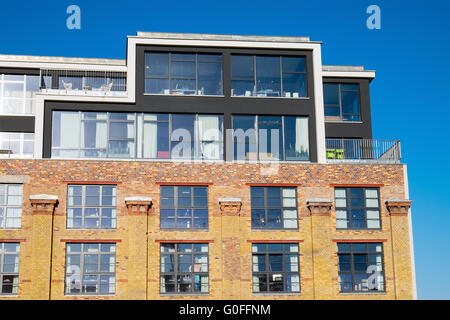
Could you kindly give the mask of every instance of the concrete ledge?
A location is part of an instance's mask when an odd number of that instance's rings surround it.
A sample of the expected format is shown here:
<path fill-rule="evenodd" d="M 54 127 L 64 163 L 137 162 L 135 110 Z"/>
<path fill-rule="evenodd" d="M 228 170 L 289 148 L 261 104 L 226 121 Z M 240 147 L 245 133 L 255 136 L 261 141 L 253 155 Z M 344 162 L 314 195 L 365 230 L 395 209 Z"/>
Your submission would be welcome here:
<path fill-rule="evenodd" d="M 0 183 L 21 183 L 19 184 L 25 183 L 29 183 L 30 181 L 30 176 L 26 175 L 1 175 L 0 178 Z"/>
<path fill-rule="evenodd" d="M 131 197 L 127 197 L 123 200 L 126 202 L 152 202 L 152 198 L 151 197 L 137 196 L 133 196 Z"/>
<path fill-rule="evenodd" d="M 49 200 L 53 201 L 58 200 L 58 197 L 53 195 L 40 194 L 38 195 L 30 195 L 29 199 L 32 200 Z"/>
<path fill-rule="evenodd" d="M 242 200 L 239 198 L 219 198 L 218 202 L 220 203 L 223 202 L 241 202 L 242 204 Z"/>
<path fill-rule="evenodd" d="M 329 203 L 331 202 L 332 204 L 332 200 L 324 198 L 309 198 L 311 199 L 307 199 L 307 204 L 312 203 Z"/>

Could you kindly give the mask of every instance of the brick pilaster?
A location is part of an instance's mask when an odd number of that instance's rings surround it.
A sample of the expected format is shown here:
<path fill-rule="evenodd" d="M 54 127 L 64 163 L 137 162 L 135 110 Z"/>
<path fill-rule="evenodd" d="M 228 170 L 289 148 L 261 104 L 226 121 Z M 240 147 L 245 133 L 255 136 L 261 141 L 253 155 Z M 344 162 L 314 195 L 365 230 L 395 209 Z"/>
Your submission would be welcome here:
<path fill-rule="evenodd" d="M 399 199 L 393 199 L 391 200 L 387 200 L 385 203 L 389 213 L 391 226 L 391 241 L 393 256 L 393 261 L 396 299 L 413 299 L 413 289 L 411 285 L 413 283 L 410 248 L 409 219 L 408 215 L 411 204 L 411 200 Z"/>
<path fill-rule="evenodd" d="M 235 267 L 241 265 L 240 238 L 240 214 L 242 203 L 241 199 L 235 198 L 223 198 L 218 200 L 221 214 L 221 224 L 222 228 L 221 232 L 222 236 L 222 282 L 223 280 L 222 287 L 227 289 L 222 294 L 222 298 L 230 300 L 235 299 L 240 299 L 240 284 L 240 270 Z"/>
<path fill-rule="evenodd" d="M 329 299 L 333 294 L 333 279 L 334 275 L 333 271 L 335 267 L 332 262 L 332 246 L 330 230 L 330 221 L 331 217 L 332 201 L 328 199 L 308 199 L 307 204 L 310 214 L 311 224 L 311 241 L 310 245 L 313 267 L 313 289 L 314 299 Z"/>
<path fill-rule="evenodd" d="M 148 285 L 147 272 L 148 258 L 150 253 L 148 251 L 148 217 L 149 211 L 152 205 L 152 198 L 146 197 L 127 197 L 125 200 L 125 204 L 127 208 L 128 218 L 128 261 L 127 282 L 129 295 L 133 297 L 133 299 L 139 299 L 143 300 L 147 299 L 147 283 Z"/>
<path fill-rule="evenodd" d="M 57 196 L 47 195 L 42 194 L 40 195 L 31 195 L 29 198 L 32 210 L 31 213 L 32 217 L 31 230 L 31 266 L 32 270 L 31 275 L 31 286 L 33 294 L 33 299 L 37 299 L 46 300 L 50 298 L 51 265 L 52 257 L 52 250 L 53 214 L 58 202 Z"/>

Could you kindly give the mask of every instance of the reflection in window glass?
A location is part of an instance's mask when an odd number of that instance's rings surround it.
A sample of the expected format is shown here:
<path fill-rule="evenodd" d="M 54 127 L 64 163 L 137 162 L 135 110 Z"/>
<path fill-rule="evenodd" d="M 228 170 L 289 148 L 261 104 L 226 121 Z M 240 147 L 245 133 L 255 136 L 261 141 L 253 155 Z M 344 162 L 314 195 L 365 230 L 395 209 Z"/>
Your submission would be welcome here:
<path fill-rule="evenodd" d="M 67 219 L 67 229 L 112 229 L 116 228 L 116 186 L 110 185 L 68 185 L 68 192 Z"/>
<path fill-rule="evenodd" d="M 0 184 L 0 229 L 21 229 L 22 207 L 22 194 L 23 186 L 20 184 Z"/>
<path fill-rule="evenodd" d="M 0 295 L 17 295 L 18 293 L 19 267 L 20 249 L 20 243 L 16 243 L 2 242 L 0 245 Z"/>
<path fill-rule="evenodd" d="M 115 286 L 116 258 L 115 254 L 116 250 L 116 244 L 108 243 L 66 243 L 66 269 L 65 294 L 78 295 L 115 294 Z"/>
<path fill-rule="evenodd" d="M 381 226 L 380 219 L 379 190 L 376 188 L 335 188 L 335 195 L 336 221 L 336 229 L 379 229 Z"/>
<path fill-rule="evenodd" d="M 161 200 L 160 225 L 161 229 L 208 229 L 208 188 L 201 186 L 161 186 Z"/>
<path fill-rule="evenodd" d="M 298 98 L 307 96 L 306 61 L 305 57 L 271 56 L 266 56 L 232 55 L 231 59 L 232 67 L 232 78 L 231 80 L 232 96 L 249 96 L 272 97 L 277 97 Z"/>
<path fill-rule="evenodd" d="M 35 101 L 33 93 L 38 92 L 40 87 L 38 75 L 16 75 L 0 74 L 0 114 L 35 114 Z M 43 81 L 49 82 L 51 81 L 50 77 L 44 77 Z"/>
<path fill-rule="evenodd" d="M 206 294 L 209 292 L 209 270 L 208 243 L 163 243 L 160 248 L 160 292 L 170 294 L 191 294 L 189 293 Z"/>
<path fill-rule="evenodd" d="M 302 161 L 309 160 L 309 146 L 308 117 L 284 116 L 248 116 L 234 115 L 232 118 L 234 146 L 233 148 L 235 160 L 295 160 Z"/>
<path fill-rule="evenodd" d="M 264 243 L 252 244 L 252 260 L 253 282 L 253 293 L 276 292 L 300 292 L 299 255 L 299 251 L 298 244 L 294 244 L 272 243 L 268 244 Z"/>
<path fill-rule="evenodd" d="M 218 54 L 199 54 L 177 53 L 165 53 L 147 52 L 145 56 L 145 93 L 154 94 L 193 95 L 222 95 L 222 55 Z"/>
<path fill-rule="evenodd" d="M 325 116 L 330 120 L 356 121 L 360 121 L 359 91 L 359 84 L 340 84 L 324 83 L 323 87 L 324 91 L 324 98 Z"/>
<path fill-rule="evenodd" d="M 340 292 L 381 292 L 385 291 L 384 278 L 383 248 L 382 243 L 337 243 L 338 251 L 339 288 Z M 373 279 L 371 281 L 369 277 Z"/>
<path fill-rule="evenodd" d="M 180 114 L 111 113 L 87 112 L 53 111 L 52 128 L 52 157 L 110 158 L 181 159 L 202 159 L 217 160 L 223 158 L 222 125 L 222 116 L 216 115 Z"/>
<path fill-rule="evenodd" d="M 34 153 L 34 133 L 20 133 L 0 132 L 0 150 L 2 150 L 2 153 L 0 153 L 0 158 L 32 158 Z"/>
<path fill-rule="evenodd" d="M 295 188 L 281 187 L 251 187 L 252 229 L 297 229 L 297 207 L 296 190 Z"/>

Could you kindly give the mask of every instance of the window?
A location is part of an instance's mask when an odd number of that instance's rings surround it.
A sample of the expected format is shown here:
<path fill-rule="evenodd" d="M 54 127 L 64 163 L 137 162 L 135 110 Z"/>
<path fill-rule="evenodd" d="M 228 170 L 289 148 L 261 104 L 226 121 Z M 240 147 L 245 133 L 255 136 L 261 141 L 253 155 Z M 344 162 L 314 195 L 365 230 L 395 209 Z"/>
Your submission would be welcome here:
<path fill-rule="evenodd" d="M 381 228 L 380 219 L 380 209 L 379 192 L 378 188 L 335 188 L 335 195 L 336 221 L 336 229 L 377 229 Z"/>
<path fill-rule="evenodd" d="M 251 205 L 252 229 L 297 229 L 298 225 L 297 220 L 297 207 L 296 188 L 288 187 L 251 187 Z"/>
<path fill-rule="evenodd" d="M 282 116 L 262 116 L 234 115 L 232 118 L 233 125 L 234 153 L 234 160 L 273 160 L 302 161 L 309 160 L 309 146 L 308 117 Z"/>
<path fill-rule="evenodd" d="M 193 95 L 223 95 L 222 82 L 222 54 L 216 54 L 166 53 L 154 52 L 149 52 L 145 54 L 145 93 L 152 94 Z"/>
<path fill-rule="evenodd" d="M 0 243 L 0 295 L 6 295 L 11 294 L 13 295 L 18 294 L 19 266 L 19 261 L 20 243 Z"/>
<path fill-rule="evenodd" d="M 0 184 L 0 229 L 17 229 L 21 228 L 22 202 L 22 192 L 23 186 L 20 184 Z"/>
<path fill-rule="evenodd" d="M 35 114 L 35 100 L 32 94 L 40 90 L 40 86 L 39 75 L 24 75 L 0 74 L 0 114 Z M 42 81 L 50 81 L 47 77 Z"/>
<path fill-rule="evenodd" d="M 34 133 L 20 133 L 0 132 L 0 157 L 13 158 L 32 158 L 34 153 Z"/>
<path fill-rule="evenodd" d="M 115 254 L 117 245 L 108 243 L 66 243 L 66 270 L 65 293 L 78 295 L 99 294 L 115 294 L 115 267 L 116 259 Z"/>
<path fill-rule="evenodd" d="M 326 83 L 323 85 L 324 95 L 325 116 L 327 120 L 356 121 L 360 121 L 359 91 L 359 84 L 338 84 Z"/>
<path fill-rule="evenodd" d="M 166 243 L 161 245 L 161 265 L 160 292 L 171 294 L 187 294 L 191 293 L 206 294 L 209 292 L 209 278 L 208 255 L 208 244 L 202 243 Z"/>
<path fill-rule="evenodd" d="M 52 157 L 111 158 L 177 159 L 202 159 L 217 160 L 223 158 L 222 137 L 222 116 L 218 115 L 190 114 L 155 114 L 133 113 L 111 113 L 54 111 L 53 119 Z"/>
<path fill-rule="evenodd" d="M 262 56 L 240 55 L 231 55 L 232 68 L 231 95 L 236 96 L 280 97 L 294 98 L 307 97 L 306 61 L 305 57 L 285 56 Z"/>
<path fill-rule="evenodd" d="M 67 229 L 116 229 L 116 186 L 108 185 L 68 185 L 68 192 L 67 219 Z"/>
<path fill-rule="evenodd" d="M 252 244 L 253 287 L 253 293 L 276 292 L 300 292 L 299 256 L 299 249 L 298 244 L 266 243 Z"/>
<path fill-rule="evenodd" d="M 383 256 L 383 248 L 381 243 L 337 243 L 338 250 L 339 284 L 340 292 L 358 292 L 377 291 L 382 292 L 385 290 L 384 281 Z"/>
<path fill-rule="evenodd" d="M 197 186 L 193 187 L 189 186 L 161 186 L 161 208 L 160 217 L 161 229 L 208 229 L 208 188 Z"/>

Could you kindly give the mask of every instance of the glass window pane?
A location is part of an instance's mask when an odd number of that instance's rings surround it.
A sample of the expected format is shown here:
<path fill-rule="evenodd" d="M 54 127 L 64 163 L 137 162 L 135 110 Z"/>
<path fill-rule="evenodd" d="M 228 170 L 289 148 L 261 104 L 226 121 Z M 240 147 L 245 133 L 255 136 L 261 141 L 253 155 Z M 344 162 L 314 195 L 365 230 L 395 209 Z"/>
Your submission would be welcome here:
<path fill-rule="evenodd" d="M 280 97 L 281 85 L 280 61 L 280 57 L 260 56 L 256 56 L 256 83 L 257 95 L 265 96 Z"/>
<path fill-rule="evenodd" d="M 359 94 L 356 92 L 342 92 L 342 110 L 343 114 L 359 114 Z"/>
<path fill-rule="evenodd" d="M 146 78 L 145 81 L 145 93 L 154 94 L 170 94 L 169 85 L 169 79 L 163 78 Z"/>
<path fill-rule="evenodd" d="M 293 73 L 289 74 L 283 74 L 283 97 L 290 97 L 294 98 L 305 97 L 307 96 L 306 74 L 302 73 Z"/>
<path fill-rule="evenodd" d="M 222 90 L 222 63 L 198 63 L 198 94 L 203 95 L 222 95 L 223 91 Z"/>
<path fill-rule="evenodd" d="M 325 84 L 323 85 L 324 95 L 324 101 L 325 105 L 335 105 L 339 106 L 340 102 L 339 95 L 339 85 L 337 84 Z"/>
<path fill-rule="evenodd" d="M 235 79 L 254 79 L 254 57 L 252 56 L 248 56 L 233 55 L 231 56 L 232 70 L 232 78 Z"/>
<path fill-rule="evenodd" d="M 282 58 L 283 72 L 306 72 L 306 62 L 304 57 L 288 57 L 284 56 Z"/>
<path fill-rule="evenodd" d="M 168 76 L 168 53 L 146 53 L 145 58 L 146 69 L 145 72 L 146 76 Z"/>
<path fill-rule="evenodd" d="M 308 117 L 297 117 L 285 116 L 284 119 L 284 132 L 285 138 L 286 160 L 309 160 L 309 140 Z"/>

